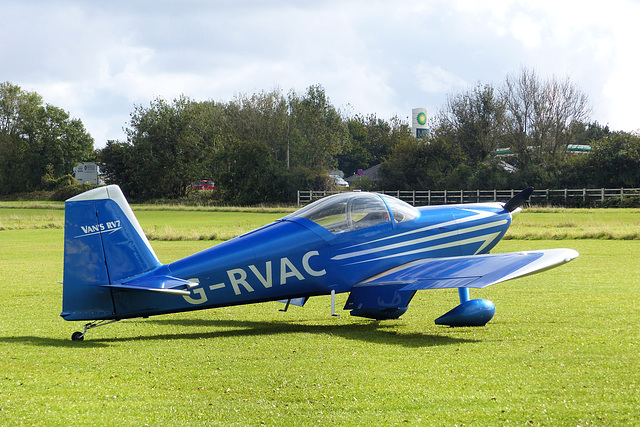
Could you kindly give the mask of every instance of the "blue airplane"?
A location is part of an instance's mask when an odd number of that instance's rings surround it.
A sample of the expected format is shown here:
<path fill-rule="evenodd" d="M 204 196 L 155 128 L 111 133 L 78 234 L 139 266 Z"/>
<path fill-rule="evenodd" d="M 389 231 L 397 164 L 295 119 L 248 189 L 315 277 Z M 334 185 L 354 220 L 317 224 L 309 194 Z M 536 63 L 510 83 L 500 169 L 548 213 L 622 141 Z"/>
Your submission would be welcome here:
<path fill-rule="evenodd" d="M 458 288 L 460 305 L 437 319 L 436 324 L 455 326 L 484 326 L 493 316 L 496 308 L 491 301 L 469 298 L 469 288 L 480 288 L 561 265 L 577 257 L 579 253 L 570 249 L 559 249 L 489 254 L 510 226 L 512 216 L 531 195 L 533 188 L 527 188 L 506 203 L 485 203 L 433 206 L 416 208 L 396 198 L 376 193 L 352 192 L 333 195 L 314 202 L 272 223 L 180 260 L 164 265 L 160 263 L 119 186 L 110 185 L 85 192 L 65 201 L 63 304 L 61 316 L 68 321 L 86 321 L 83 332 L 74 332 L 72 340 L 83 340 L 89 329 L 125 319 L 179 312 L 279 300 L 286 304 L 284 312 L 292 304 L 301 306 L 312 296 L 331 295 L 331 313 L 335 315 L 335 294 L 350 292 L 344 308 L 352 315 L 378 320 L 395 319 L 405 313 L 416 291 L 425 289 Z"/>

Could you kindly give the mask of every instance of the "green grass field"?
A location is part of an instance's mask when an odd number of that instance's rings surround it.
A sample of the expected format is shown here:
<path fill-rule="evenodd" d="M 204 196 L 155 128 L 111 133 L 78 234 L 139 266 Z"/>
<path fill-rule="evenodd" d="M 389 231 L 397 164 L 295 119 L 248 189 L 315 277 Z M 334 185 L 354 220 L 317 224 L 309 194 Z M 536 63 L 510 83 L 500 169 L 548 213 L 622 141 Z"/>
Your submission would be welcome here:
<path fill-rule="evenodd" d="M 472 292 L 472 297 L 488 298 L 497 305 L 495 318 L 484 328 L 450 328 L 434 325 L 434 319 L 459 303 L 455 290 L 419 291 L 406 314 L 398 320 L 375 322 L 350 317 L 347 312 L 331 318 L 329 297 L 313 297 L 304 308 L 294 307 L 284 314 L 279 303 L 266 303 L 124 321 L 90 331 L 84 342 L 71 342 L 70 335 L 82 325 L 60 319 L 62 266 L 63 210 L 50 208 L 24 209 L 0 206 L 0 425 L 188 425 L 192 424 L 252 426 L 319 425 L 638 425 L 640 421 L 640 243 L 627 234 L 639 225 L 640 213 L 636 210 L 611 210 L 523 212 L 516 217 L 508 238 L 497 246 L 496 252 L 569 246 L 582 254 L 567 266 Z M 283 213 L 256 213 L 144 210 L 134 208 L 144 229 L 158 240 L 151 241 L 162 262 L 169 262 L 217 243 L 208 238 L 224 239 L 280 217 Z M 568 231 L 577 232 L 571 240 L 548 239 Z M 347 295 L 338 295 L 338 306 L 344 303 Z"/>

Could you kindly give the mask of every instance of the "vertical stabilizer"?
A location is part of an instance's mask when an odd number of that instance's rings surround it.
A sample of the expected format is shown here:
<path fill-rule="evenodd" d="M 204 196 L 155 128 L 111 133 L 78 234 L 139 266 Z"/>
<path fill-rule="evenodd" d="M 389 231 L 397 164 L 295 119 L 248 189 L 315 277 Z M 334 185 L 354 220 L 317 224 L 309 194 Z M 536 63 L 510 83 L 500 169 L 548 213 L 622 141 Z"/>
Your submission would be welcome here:
<path fill-rule="evenodd" d="M 105 287 L 152 270 L 161 265 L 119 187 L 112 185 L 94 189 L 69 199 L 65 202 L 65 231 L 63 297 L 63 311 L 61 315 L 67 320 L 92 320 L 119 317 L 115 311 L 110 289 Z"/>

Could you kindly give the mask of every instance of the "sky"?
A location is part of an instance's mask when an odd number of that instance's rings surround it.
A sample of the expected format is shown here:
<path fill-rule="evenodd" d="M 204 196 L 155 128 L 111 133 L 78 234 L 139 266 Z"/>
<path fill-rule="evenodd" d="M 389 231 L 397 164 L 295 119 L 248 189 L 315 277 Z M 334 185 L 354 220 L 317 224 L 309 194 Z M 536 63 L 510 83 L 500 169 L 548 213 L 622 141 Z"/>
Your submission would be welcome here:
<path fill-rule="evenodd" d="M 591 119 L 614 130 L 640 131 L 639 85 L 640 0 L 553 0 L 518 1 L 510 0 L 396 0 L 392 1 L 306 0 L 142 0 L 78 1 L 52 0 L 0 1 L 0 82 L 8 81 L 26 91 L 39 93 L 45 102 L 68 111 L 71 117 L 81 119 L 99 149 L 109 140 L 126 141 L 125 131 L 135 106 L 147 107 L 156 98 L 171 100 L 183 95 L 195 100 L 229 102 L 237 96 L 279 90 L 285 94 L 292 90 L 303 94 L 310 85 L 321 85 L 332 104 L 346 115 L 373 114 L 386 120 L 396 115 L 410 123 L 411 108 L 426 107 L 430 116 L 444 107 L 447 97 L 467 90 L 479 83 L 500 86 L 508 75 L 516 74 L 524 68 L 533 70 L 542 78 L 568 79 L 588 95 L 592 110 Z"/>

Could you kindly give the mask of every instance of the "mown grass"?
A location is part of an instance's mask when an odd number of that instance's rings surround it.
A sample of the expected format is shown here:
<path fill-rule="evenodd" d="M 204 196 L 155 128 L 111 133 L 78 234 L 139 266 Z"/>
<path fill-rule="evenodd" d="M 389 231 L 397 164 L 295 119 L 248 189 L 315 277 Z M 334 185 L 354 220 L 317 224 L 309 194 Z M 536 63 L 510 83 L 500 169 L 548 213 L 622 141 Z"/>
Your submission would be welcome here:
<path fill-rule="evenodd" d="M 254 229 L 282 217 L 285 213 L 239 212 L 228 210 L 221 211 L 185 210 L 176 211 L 168 210 L 144 209 L 134 206 L 136 214 L 150 240 L 163 240 L 167 241 L 184 240 L 226 240 Z M 64 210 L 33 208 L 0 208 L 0 231 L 7 230 L 64 229 Z M 167 216 L 172 216 L 172 220 L 167 222 Z"/>
<path fill-rule="evenodd" d="M 292 212 L 295 208 L 277 208 L 187 207 L 148 205 L 133 205 L 133 208 L 150 240 L 165 241 L 198 240 L 226 240 L 247 232 Z M 640 209 L 575 209 L 553 208 L 531 208 L 516 215 L 504 240 L 588 239 L 617 240 L 640 240 Z M 64 225 L 64 211 L 58 208 L 63 203 L 51 208 L 25 202 L 0 202 L 0 230 L 53 228 L 62 229 Z M 170 213 L 172 221 L 166 221 L 166 215 Z"/>
<path fill-rule="evenodd" d="M 558 239 L 598 239 L 621 240 L 640 240 L 640 209 L 575 209 L 553 208 L 533 208 L 515 215 L 511 226 L 504 239 L 533 240 Z"/>
<path fill-rule="evenodd" d="M 495 318 L 484 328 L 447 328 L 434 325 L 433 319 L 458 304 L 456 291 L 419 291 L 406 315 L 396 321 L 372 322 L 347 316 L 330 317 L 328 296 L 312 298 L 304 308 L 292 307 L 287 313 L 278 312 L 278 302 L 130 320 L 92 330 L 84 342 L 71 342 L 70 335 L 82 325 L 61 320 L 62 229 L 4 229 L 0 238 L 0 425 L 184 425 L 195 424 L 235 426 L 283 425 L 638 425 L 640 419 L 639 331 L 640 245 L 637 241 L 607 240 L 502 241 L 497 252 L 566 246 L 578 250 L 582 255 L 567 266 L 473 292 L 472 297 L 488 298 L 498 306 Z M 142 226 L 147 230 L 163 222 L 178 230 L 204 226 L 198 212 L 186 213 L 138 212 Z M 152 243 L 162 262 L 168 262 L 215 244 L 208 241 L 156 241 Z M 557 222 L 584 221 L 578 212 L 559 218 Z M 253 214 L 237 214 L 226 226 L 231 228 Z M 542 228 L 553 225 L 553 215 L 538 219 Z M 515 218 L 514 225 L 528 216 L 524 213 Z M 344 303 L 346 295 L 339 295 L 338 304 Z"/>
<path fill-rule="evenodd" d="M 23 230 L 46 229 L 62 229 L 64 226 L 64 211 L 40 209 L 26 209 L 0 208 L 0 231 L 9 230 Z"/>

